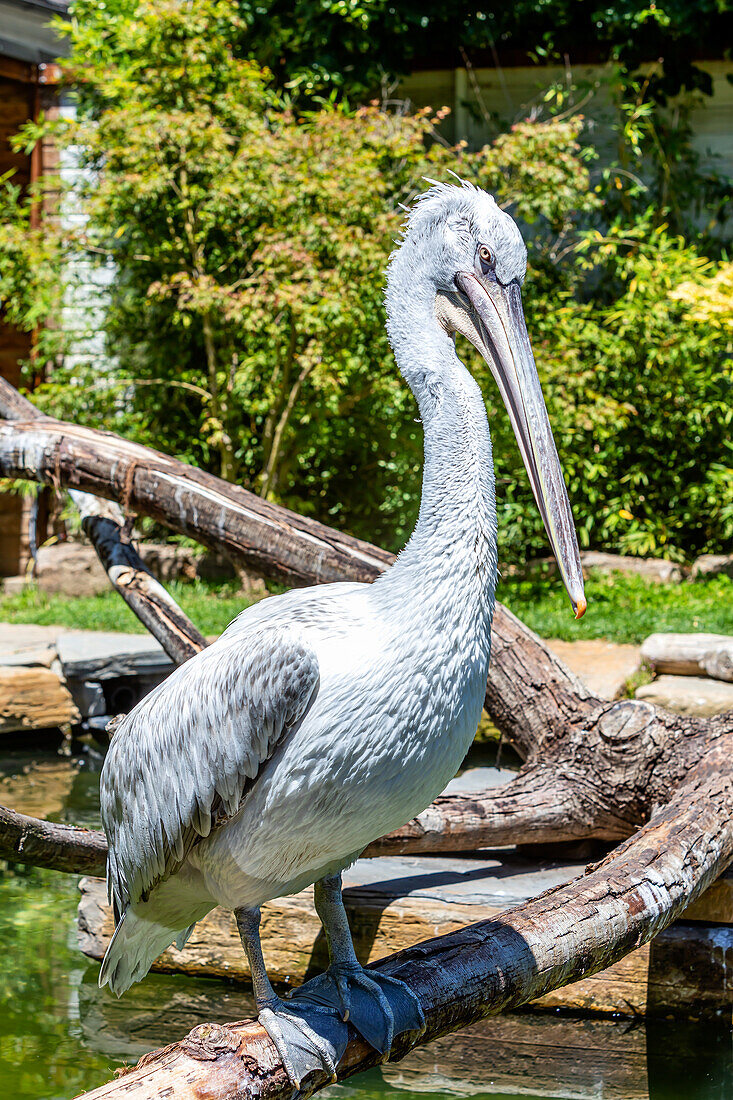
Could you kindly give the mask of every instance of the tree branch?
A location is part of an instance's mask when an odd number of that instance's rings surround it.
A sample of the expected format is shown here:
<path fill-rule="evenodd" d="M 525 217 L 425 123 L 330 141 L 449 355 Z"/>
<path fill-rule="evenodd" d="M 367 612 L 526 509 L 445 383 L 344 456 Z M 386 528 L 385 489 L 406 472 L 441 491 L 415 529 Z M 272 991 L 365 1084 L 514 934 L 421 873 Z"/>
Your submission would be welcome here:
<path fill-rule="evenodd" d="M 29 864 L 75 874 L 87 874 L 103 878 L 106 873 L 107 842 L 103 832 L 43 821 L 0 806 L 0 859 Z"/>
<path fill-rule="evenodd" d="M 124 535 L 124 515 L 116 503 L 70 488 L 70 495 L 81 516 L 82 528 L 94 547 L 111 583 L 132 610 L 176 663 L 181 663 L 206 646 L 205 639 L 141 560 L 137 552 Z M 10 421 L 30 421 L 38 425 L 55 422 L 36 409 L 5 380 L 0 377 L 0 417 Z"/>
<path fill-rule="evenodd" d="M 574 881 L 494 918 L 418 945 L 381 961 L 376 969 L 406 981 L 421 1001 L 427 1024 L 425 1034 L 398 1037 L 390 1056 L 397 1060 L 411 1049 L 491 1014 L 514 1008 L 606 967 L 662 930 L 723 871 L 733 856 L 733 785 L 728 753 L 722 744 L 712 747 L 665 809 L 602 862 Z M 194 1029 L 184 1040 L 144 1057 L 136 1070 L 85 1095 L 87 1100 L 123 1097 L 127 1100 L 152 1100 L 164 1094 L 170 1100 L 189 1100 L 204 1094 L 211 1100 L 245 1096 L 253 1100 L 284 1100 L 293 1093 L 274 1047 L 260 1025 L 252 1020 L 224 1026 L 205 1024 Z M 340 1080 L 377 1064 L 380 1056 L 352 1031 L 338 1070 Z M 307 1084 L 310 1093 L 330 1084 L 325 1074 L 314 1074 Z"/>
<path fill-rule="evenodd" d="M 367 854 L 451 850 L 512 843 L 544 842 L 593 837 L 614 840 L 630 835 L 648 817 L 654 805 L 663 805 L 713 740 L 733 731 L 733 714 L 702 720 L 659 712 L 646 703 L 627 700 L 613 704 L 594 697 L 516 617 L 497 604 L 492 633 L 492 658 L 485 704 L 496 724 L 527 762 L 522 773 L 506 787 L 479 795 L 441 798 L 413 822 L 369 847 Z M 371 580 L 394 559 L 387 552 L 306 519 L 182 463 L 117 438 L 43 418 L 43 423 L 0 424 L 0 472 L 99 490 L 105 497 L 126 494 L 129 504 L 203 541 L 241 556 L 257 570 L 301 583 L 331 580 Z M 5 383 L 0 392 L 12 391 L 5 404 L 27 418 L 30 405 Z"/>

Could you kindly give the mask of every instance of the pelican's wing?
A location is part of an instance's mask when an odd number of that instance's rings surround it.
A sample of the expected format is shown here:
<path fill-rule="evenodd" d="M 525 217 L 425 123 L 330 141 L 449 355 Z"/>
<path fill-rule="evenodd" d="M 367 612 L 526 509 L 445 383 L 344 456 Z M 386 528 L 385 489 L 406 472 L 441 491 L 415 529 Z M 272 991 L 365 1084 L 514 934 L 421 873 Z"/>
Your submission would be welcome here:
<path fill-rule="evenodd" d="M 146 898 L 153 887 L 177 871 L 195 842 L 238 812 L 244 792 L 283 737 L 301 723 L 318 693 L 319 673 L 316 655 L 300 636 L 286 629 L 260 626 L 251 633 L 222 639 L 187 662 L 134 708 L 115 731 L 101 775 L 100 794 L 102 820 L 109 843 L 108 891 L 118 916 L 129 904 Z"/>

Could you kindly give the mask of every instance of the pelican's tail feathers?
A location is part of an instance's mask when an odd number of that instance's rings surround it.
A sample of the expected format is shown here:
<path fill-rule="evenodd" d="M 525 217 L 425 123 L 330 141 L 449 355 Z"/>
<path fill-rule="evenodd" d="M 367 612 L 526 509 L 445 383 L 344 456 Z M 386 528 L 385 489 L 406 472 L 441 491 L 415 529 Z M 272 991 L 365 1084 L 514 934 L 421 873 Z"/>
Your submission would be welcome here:
<path fill-rule="evenodd" d="M 123 913 L 107 949 L 99 974 L 99 986 L 109 985 L 111 991 L 120 996 L 133 984 L 145 977 L 154 961 L 176 938 L 178 931 L 138 916 L 128 906 Z M 186 931 L 189 935 L 192 928 Z"/>
<path fill-rule="evenodd" d="M 175 946 L 178 951 L 182 951 L 189 939 L 195 927 L 196 922 L 194 922 L 178 935 L 175 941 Z"/>

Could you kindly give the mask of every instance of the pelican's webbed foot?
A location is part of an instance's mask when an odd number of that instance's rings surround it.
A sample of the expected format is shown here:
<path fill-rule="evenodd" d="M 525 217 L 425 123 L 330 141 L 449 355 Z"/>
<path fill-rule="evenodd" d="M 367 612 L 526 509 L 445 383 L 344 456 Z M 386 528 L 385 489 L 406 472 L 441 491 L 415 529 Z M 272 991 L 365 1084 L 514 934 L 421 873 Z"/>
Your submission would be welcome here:
<path fill-rule="evenodd" d="M 423 1031 L 425 1026 L 424 1014 L 416 996 L 404 982 L 372 970 L 366 970 L 357 963 L 334 962 L 325 973 L 315 977 L 293 994 L 291 1004 L 299 999 L 305 1004 L 316 1005 L 337 1012 L 343 1021 L 351 1023 L 369 1044 L 383 1055 L 389 1053 L 395 1036 L 410 1031 Z"/>
<path fill-rule="evenodd" d="M 322 1070 L 335 1080 L 337 1066 L 347 1045 L 348 1031 L 346 1024 L 332 1008 L 304 998 L 300 1003 L 280 999 L 275 993 L 267 976 L 259 934 L 260 914 L 259 909 L 238 908 L 235 912 L 238 927 L 249 962 L 260 1021 L 275 1045 L 291 1082 L 298 1091 L 303 1080 L 311 1071 Z"/>
<path fill-rule="evenodd" d="M 347 1046 L 348 1032 L 345 1023 L 329 1009 L 325 1011 L 316 1004 L 306 1001 L 300 1005 L 291 1000 L 285 1001 L 276 998 L 270 1005 L 262 1006 L 259 1012 L 259 1020 L 275 1044 L 291 1083 L 299 1090 L 302 1082 L 309 1073 L 319 1069 L 326 1072 L 332 1080 L 336 1081 L 336 1068 Z"/>

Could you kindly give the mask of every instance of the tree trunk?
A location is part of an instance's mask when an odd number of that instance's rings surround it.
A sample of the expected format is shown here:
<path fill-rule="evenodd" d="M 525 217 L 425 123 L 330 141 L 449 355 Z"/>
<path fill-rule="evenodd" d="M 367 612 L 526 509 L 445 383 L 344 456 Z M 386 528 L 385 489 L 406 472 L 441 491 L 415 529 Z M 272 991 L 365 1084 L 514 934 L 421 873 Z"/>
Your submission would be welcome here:
<path fill-rule="evenodd" d="M 375 968 L 406 981 L 421 1001 L 427 1024 L 424 1035 L 402 1035 L 395 1040 L 390 1059 L 400 1059 L 408 1050 L 491 1014 L 513 1008 L 606 967 L 659 932 L 722 871 L 733 855 L 733 785 L 728 752 L 716 745 L 691 774 L 666 808 L 604 861 L 573 882 L 546 893 L 523 906 L 386 958 Z M 131 1100 L 150 1100 L 164 1095 L 171 1100 L 189 1100 L 205 1094 L 210 1100 L 230 1100 L 241 1095 L 253 1100 L 284 1100 L 293 1094 L 273 1044 L 259 1024 L 252 1020 L 226 1025 L 202 1024 L 181 1041 L 144 1057 L 134 1071 L 85 1095 L 88 1100 L 121 1097 Z M 349 1044 L 337 1070 L 341 1080 L 379 1063 L 381 1057 L 351 1030 Z M 321 1072 L 310 1077 L 307 1090 L 316 1092 L 330 1083 Z"/>
<path fill-rule="evenodd" d="M 424 1036 L 397 1039 L 392 1056 L 491 1013 L 516 1006 L 606 966 L 659 932 L 724 869 L 733 855 L 733 786 L 731 775 L 733 713 L 705 721 L 664 713 L 641 701 L 606 702 L 590 694 L 520 621 L 497 604 L 486 703 L 494 722 L 526 761 L 521 773 L 503 788 L 478 795 L 440 798 L 413 822 L 368 848 L 367 853 L 453 850 L 458 847 L 594 837 L 612 840 L 630 836 L 602 863 L 582 877 L 500 917 L 423 944 L 385 960 L 379 968 L 404 978 L 420 997 L 428 1022 Z M 0 425 L 0 474 L 78 488 L 115 499 L 211 546 L 225 547 L 258 571 L 297 584 L 349 579 L 370 582 L 394 559 L 386 552 L 280 508 L 179 462 L 112 436 L 49 420 Z M 273 1046 L 257 1023 L 202 1025 L 180 1043 L 147 1057 L 140 1069 L 88 1096 L 158 1097 L 285 1097 L 291 1091 Z M 67 869 L 74 863 L 75 830 L 55 839 L 52 826 L 42 822 L 41 838 L 26 819 L 8 821 L 14 855 Z M 338 1071 L 343 1078 L 377 1063 L 378 1056 L 353 1034 Z M 84 836 L 85 871 L 100 865 L 103 843 Z M 322 1077 L 313 1080 L 314 1090 L 328 1084 Z"/>
<path fill-rule="evenodd" d="M 112 585 L 174 661 L 181 663 L 206 646 L 206 641 L 175 601 L 144 564 L 124 533 L 125 517 L 117 504 L 71 488 L 70 495 L 81 516 L 83 530 L 92 543 Z M 11 421 L 22 420 L 47 423 L 51 420 L 40 412 L 0 377 L 0 416 Z"/>

